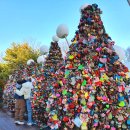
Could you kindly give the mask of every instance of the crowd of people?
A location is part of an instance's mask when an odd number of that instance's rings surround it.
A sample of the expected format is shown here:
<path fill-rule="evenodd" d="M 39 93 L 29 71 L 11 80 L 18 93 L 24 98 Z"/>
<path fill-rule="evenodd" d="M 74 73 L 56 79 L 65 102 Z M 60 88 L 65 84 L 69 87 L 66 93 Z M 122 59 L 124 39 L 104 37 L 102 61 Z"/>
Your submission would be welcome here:
<path fill-rule="evenodd" d="M 32 125 L 34 120 L 37 125 L 41 128 L 48 126 L 53 130 L 57 129 L 66 130 L 74 130 L 78 129 L 85 130 L 125 130 L 130 129 L 130 115 L 129 111 L 130 103 L 130 79 L 128 76 L 129 71 L 127 67 L 123 63 L 119 61 L 119 57 L 115 51 L 113 47 L 114 43 L 109 35 L 107 34 L 100 16 L 102 13 L 97 4 L 91 4 L 93 5 L 88 5 L 81 9 L 81 16 L 79 25 L 68 51 L 65 61 L 62 58 L 61 52 L 57 42 L 52 42 L 50 49 L 49 54 L 44 65 L 39 65 L 33 62 L 30 66 L 24 67 L 20 71 L 22 72 L 15 73 L 13 80 L 15 80 L 17 75 L 21 75 L 21 79 L 17 78 L 17 80 L 12 82 L 8 81 L 7 85 L 4 92 L 6 94 L 5 99 L 7 99 L 7 94 L 12 98 L 12 94 L 16 93 L 15 94 L 15 123 L 24 124 L 23 119 L 23 115 L 26 101 L 27 110 L 28 114 L 28 125 Z M 8 107 L 14 110 L 14 100 L 9 99 L 12 104 Z M 20 115 L 18 119 L 18 114 Z"/>

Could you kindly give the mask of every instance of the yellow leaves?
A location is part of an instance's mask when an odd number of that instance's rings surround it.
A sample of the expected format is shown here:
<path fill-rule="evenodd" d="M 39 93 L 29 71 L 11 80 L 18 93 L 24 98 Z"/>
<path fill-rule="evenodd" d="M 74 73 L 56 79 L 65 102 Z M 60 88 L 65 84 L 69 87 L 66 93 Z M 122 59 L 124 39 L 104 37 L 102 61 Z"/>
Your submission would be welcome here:
<path fill-rule="evenodd" d="M 9 75 L 16 69 L 19 69 L 19 67 L 22 63 L 22 65 L 26 64 L 27 60 L 32 59 L 34 59 L 36 62 L 37 57 L 39 56 L 39 52 L 36 50 L 35 50 L 30 46 L 26 43 L 20 44 L 12 43 L 11 47 L 6 50 L 5 55 L 3 58 L 3 59 L 5 62 L 0 64 L 0 79 L 4 81 L 6 81 L 7 80 Z"/>
<path fill-rule="evenodd" d="M 13 43 L 11 47 L 6 50 L 6 56 L 5 54 L 4 60 L 9 64 L 11 65 L 9 66 L 15 67 L 20 65 L 21 64 L 26 64 L 27 60 L 32 59 L 36 60 L 39 55 L 38 51 L 37 50 L 33 50 L 33 49 L 32 47 L 28 45 L 28 43 L 19 44 Z"/>
<path fill-rule="evenodd" d="M 0 79 L 4 81 L 5 82 L 9 75 L 10 71 L 8 65 L 4 63 L 0 63 Z"/>
<path fill-rule="evenodd" d="M 5 57 L 4 55 L 3 59 L 5 62 L 0 64 L 0 79 L 4 81 L 6 81 L 6 80 L 11 73 L 12 72 L 16 69 L 19 69 L 19 67 L 22 63 L 22 65 L 26 64 L 27 60 L 32 59 L 35 61 L 36 61 L 36 60 L 39 55 L 39 51 L 38 50 L 34 50 L 31 46 L 30 47 L 28 43 L 24 43 L 20 44 L 12 43 L 11 47 L 7 49 L 6 48 Z"/>

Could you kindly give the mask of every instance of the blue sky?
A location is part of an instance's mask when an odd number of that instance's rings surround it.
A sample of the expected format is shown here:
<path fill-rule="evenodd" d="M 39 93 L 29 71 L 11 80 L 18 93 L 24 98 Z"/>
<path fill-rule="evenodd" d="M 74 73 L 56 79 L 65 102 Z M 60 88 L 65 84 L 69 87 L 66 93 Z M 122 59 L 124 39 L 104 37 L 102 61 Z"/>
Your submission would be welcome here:
<path fill-rule="evenodd" d="M 17 42 L 15 43 L 26 41 L 36 41 L 37 43 L 41 43 L 41 45 L 45 45 L 49 46 L 51 41 L 52 41 L 52 36 L 55 35 L 57 26 L 62 23 L 67 25 L 69 29 L 69 33 L 68 40 L 70 41 L 73 37 L 79 23 L 80 14 L 79 10 L 81 6 L 82 5 L 86 3 L 90 4 L 95 3 L 97 3 L 103 12 L 102 17 L 103 22 L 107 32 L 112 38 L 116 43 L 118 45 L 122 46 L 123 48 L 127 48 L 130 44 L 130 7 L 127 2 L 127 0 L 0 0 L 0 51 L 4 51 L 9 47 L 12 42 Z"/>

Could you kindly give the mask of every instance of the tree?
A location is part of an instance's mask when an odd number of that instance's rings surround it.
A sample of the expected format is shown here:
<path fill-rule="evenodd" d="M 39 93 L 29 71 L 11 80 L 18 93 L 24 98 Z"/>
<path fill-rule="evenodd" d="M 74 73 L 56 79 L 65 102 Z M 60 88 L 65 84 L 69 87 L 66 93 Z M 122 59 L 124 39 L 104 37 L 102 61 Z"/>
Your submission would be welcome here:
<path fill-rule="evenodd" d="M 32 49 L 28 44 L 28 43 L 19 44 L 13 43 L 10 49 L 9 47 L 6 51 L 6 54 L 3 59 L 5 60 L 10 67 L 10 68 L 17 69 L 15 68 L 19 68 L 20 64 L 21 65 L 27 64 L 25 63 L 30 59 L 34 59 L 32 60 L 36 61 L 38 56 L 39 56 L 39 51 L 37 50 Z"/>
<path fill-rule="evenodd" d="M 51 47 L 50 45 L 49 53 L 44 64 L 43 68 L 44 80 L 42 82 L 38 82 L 37 85 L 37 89 L 35 93 L 34 91 L 33 100 L 33 116 L 36 121 L 41 128 L 43 128 L 45 124 L 46 124 L 48 119 L 47 114 L 49 110 L 48 111 L 47 101 L 49 96 L 53 90 L 53 84 L 57 85 L 56 84 L 57 78 L 56 72 L 63 64 L 63 60 L 61 50 L 57 42 L 51 42 Z M 43 77 L 41 76 L 40 76 L 39 79 Z M 36 96 L 37 95 L 39 96 Z"/>
<path fill-rule="evenodd" d="M 63 61 L 61 50 L 57 42 L 51 42 L 51 44 L 48 56 L 46 59 L 46 61 L 44 67 L 45 74 L 46 80 L 51 80 L 51 78 L 52 78 L 54 73 L 58 70 L 61 65 L 62 65 Z"/>
<path fill-rule="evenodd" d="M 114 43 L 111 38 L 106 32 L 102 21 L 100 16 L 102 12 L 99 8 L 97 4 L 90 5 L 84 6 L 81 11 L 81 17 L 78 29 L 70 47 L 67 56 L 65 70 L 65 77 L 63 78 L 64 82 L 63 85 L 55 89 L 50 98 L 51 102 L 48 106 L 50 110 L 48 117 L 49 117 L 48 124 L 52 129 L 59 129 L 61 126 L 61 129 L 70 130 L 80 129 L 85 130 L 117 129 L 129 129 L 128 127 L 130 120 L 128 118 L 128 114 L 126 110 L 128 106 L 128 97 L 125 91 L 125 86 L 129 85 L 125 82 L 126 76 L 127 71 L 128 73 L 128 68 L 119 61 L 119 57 L 113 48 Z"/>
<path fill-rule="evenodd" d="M 6 82 L 6 80 L 7 80 L 10 73 L 10 70 L 7 64 L 5 63 L 0 63 L 0 79 L 4 81 L 2 82 Z"/>
<path fill-rule="evenodd" d="M 6 80 L 8 79 L 9 69 L 7 65 L 8 64 L 2 63 L 0 63 L 0 107 L 1 107 L 3 99 L 2 98 L 4 87 Z"/>
<path fill-rule="evenodd" d="M 4 62 L 3 61 L 3 53 L 1 51 L 0 56 L 0 63 Z"/>

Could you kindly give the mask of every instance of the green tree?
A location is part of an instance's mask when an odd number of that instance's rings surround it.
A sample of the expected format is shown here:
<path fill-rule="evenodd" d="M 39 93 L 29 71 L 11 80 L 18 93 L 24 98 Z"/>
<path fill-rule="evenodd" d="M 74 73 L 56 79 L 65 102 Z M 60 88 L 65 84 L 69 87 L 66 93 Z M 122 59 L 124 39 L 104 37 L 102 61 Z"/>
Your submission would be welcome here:
<path fill-rule="evenodd" d="M 4 86 L 5 83 L 8 78 L 9 70 L 7 64 L 1 63 L 0 64 L 0 107 L 2 107 L 2 98 Z"/>
<path fill-rule="evenodd" d="M 8 66 L 8 64 L 4 63 L 0 63 L 0 77 L 1 81 L 6 82 L 6 80 L 7 80 L 9 75 L 11 72 Z"/>

